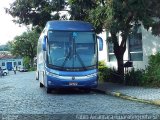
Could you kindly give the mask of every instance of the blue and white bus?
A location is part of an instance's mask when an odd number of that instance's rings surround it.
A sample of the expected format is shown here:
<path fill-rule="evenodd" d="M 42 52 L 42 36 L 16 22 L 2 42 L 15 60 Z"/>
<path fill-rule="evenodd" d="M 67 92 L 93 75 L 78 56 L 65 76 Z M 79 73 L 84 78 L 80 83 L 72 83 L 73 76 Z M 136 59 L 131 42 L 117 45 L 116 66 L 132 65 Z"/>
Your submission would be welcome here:
<path fill-rule="evenodd" d="M 39 81 L 40 83 L 40 87 L 41 87 L 45 86 L 47 93 L 50 93 L 53 88 L 82 88 L 89 91 L 92 87 L 93 88 L 97 87 L 98 81 L 98 48 L 97 37 L 94 30 L 93 26 L 89 23 L 80 21 L 48 21 L 38 41 L 37 54 L 37 70 L 36 77 Z"/>

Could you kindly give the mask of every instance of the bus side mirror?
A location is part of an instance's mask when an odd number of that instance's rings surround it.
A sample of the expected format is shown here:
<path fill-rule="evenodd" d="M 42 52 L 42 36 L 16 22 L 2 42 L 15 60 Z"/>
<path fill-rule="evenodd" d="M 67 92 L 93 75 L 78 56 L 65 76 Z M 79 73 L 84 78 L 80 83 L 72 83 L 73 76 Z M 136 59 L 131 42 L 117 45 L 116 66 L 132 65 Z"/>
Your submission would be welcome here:
<path fill-rule="evenodd" d="M 99 47 L 99 51 L 102 51 L 103 49 L 103 39 L 101 37 L 97 36 L 97 40 L 99 44 L 98 43 Z"/>
<path fill-rule="evenodd" d="M 42 47 L 43 51 L 46 51 L 47 49 L 46 44 L 47 46 L 47 36 L 44 36 L 43 40 L 42 41 Z"/>

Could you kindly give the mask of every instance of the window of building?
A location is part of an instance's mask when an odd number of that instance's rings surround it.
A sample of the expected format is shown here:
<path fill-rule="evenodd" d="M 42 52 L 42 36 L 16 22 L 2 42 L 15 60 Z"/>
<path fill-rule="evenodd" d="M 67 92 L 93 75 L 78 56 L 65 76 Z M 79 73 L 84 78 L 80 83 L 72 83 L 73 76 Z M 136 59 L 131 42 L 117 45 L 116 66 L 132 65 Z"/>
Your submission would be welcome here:
<path fill-rule="evenodd" d="M 2 66 L 5 66 L 5 62 L 2 62 Z"/>
<path fill-rule="evenodd" d="M 136 25 L 135 27 L 134 25 L 132 32 L 129 36 L 129 52 L 130 60 L 133 61 L 143 61 L 143 57 L 142 42 L 142 38 L 141 25 Z"/>
<path fill-rule="evenodd" d="M 114 53 L 113 44 L 114 43 L 108 42 L 108 50 L 109 58 L 109 62 L 114 61 L 116 61 L 116 57 Z"/>
<path fill-rule="evenodd" d="M 19 60 L 18 65 L 21 65 L 21 61 L 20 62 Z"/>

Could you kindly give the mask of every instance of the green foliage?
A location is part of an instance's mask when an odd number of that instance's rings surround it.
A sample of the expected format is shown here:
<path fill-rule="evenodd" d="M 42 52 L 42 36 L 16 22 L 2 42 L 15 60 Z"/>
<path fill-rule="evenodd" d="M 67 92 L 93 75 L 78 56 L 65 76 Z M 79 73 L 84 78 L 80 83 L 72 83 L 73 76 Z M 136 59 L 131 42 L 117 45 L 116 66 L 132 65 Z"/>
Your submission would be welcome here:
<path fill-rule="evenodd" d="M 114 31 L 115 33 L 122 32 L 127 33 L 128 30 L 126 28 L 130 29 L 130 25 L 139 21 L 142 21 L 143 25 L 148 29 L 151 26 L 153 26 L 153 30 L 155 34 L 158 32 L 160 33 L 159 29 L 158 29 L 160 24 L 152 20 L 152 17 L 156 17 L 160 18 L 160 11 L 159 13 L 160 4 L 159 0 L 150 1 L 148 0 L 94 0 L 67 0 L 69 1 L 63 0 L 15 0 L 10 6 L 9 8 L 6 8 L 6 12 L 13 16 L 15 19 L 14 21 L 20 24 L 25 24 L 27 25 L 32 24 L 33 26 L 44 27 L 47 21 L 52 20 L 66 19 L 67 16 L 60 17 L 60 12 L 58 11 L 63 11 L 65 10 L 69 12 L 71 16 L 71 18 L 69 19 L 88 21 L 94 24 L 95 28 L 96 28 L 97 32 L 101 32 L 102 28 L 110 31 Z M 70 8 L 70 10 L 66 10 L 65 8 L 68 4 Z"/>
<path fill-rule="evenodd" d="M 15 0 L 10 6 L 10 8 L 7 8 L 6 11 L 8 13 L 14 17 L 16 22 L 20 24 L 24 23 L 25 25 L 31 24 L 34 26 L 43 27 L 48 20 L 51 20 L 60 19 L 59 12 L 59 11 L 64 10 L 65 6 L 69 4 L 71 10 L 69 11 L 71 15 L 71 19 L 77 20 L 81 20 L 90 22 L 95 26 L 96 30 L 97 33 L 101 32 L 103 28 L 104 29 L 108 30 L 111 34 L 110 42 L 111 41 L 112 41 L 114 48 L 114 52 L 118 62 L 118 74 L 120 74 L 120 76 L 124 76 L 123 60 L 123 56 L 126 49 L 126 42 L 129 34 L 130 34 L 132 27 L 133 23 L 135 25 L 139 22 L 141 22 L 147 30 L 150 27 L 152 27 L 152 33 L 156 35 L 160 35 L 160 31 L 159 27 L 160 25 L 160 21 L 152 19 L 154 18 L 152 17 L 160 18 L 160 14 L 159 10 L 160 6 L 160 1 L 158 0 L 102 0 L 67 0 L 69 1 L 61 0 Z M 121 34 L 122 40 L 120 44 L 117 37 L 117 36 L 120 32 Z M 18 51 L 15 51 L 16 55 Z"/>
<path fill-rule="evenodd" d="M 105 82 L 105 81 L 107 78 L 108 69 L 107 66 L 106 66 L 104 61 L 99 61 L 98 65 L 99 75 L 99 82 L 101 83 Z"/>
<path fill-rule="evenodd" d="M 124 83 L 122 82 L 124 81 L 120 80 L 120 75 L 118 74 L 116 69 L 112 68 L 112 69 L 107 67 L 104 61 L 100 61 L 99 64 L 98 68 L 99 72 L 99 81 L 100 83 L 107 82 L 120 83 Z"/>
<path fill-rule="evenodd" d="M 71 18 L 69 19 L 74 20 L 78 20 L 89 21 L 87 20 L 89 15 L 89 10 L 94 9 L 97 5 L 96 0 L 70 0 L 68 1 L 69 3 L 71 11 L 70 9 L 69 13 L 71 14 Z"/>
<path fill-rule="evenodd" d="M 144 78 L 142 82 L 142 85 L 149 86 L 160 87 L 160 52 L 156 53 L 158 54 L 152 55 L 149 57 L 149 64 L 146 70 L 146 72 L 144 76 Z"/>
<path fill-rule="evenodd" d="M 136 23 L 139 21 L 141 21 L 146 24 L 149 25 L 149 24 L 151 25 L 153 21 L 151 15 L 150 17 L 150 13 L 145 9 L 148 9 L 149 7 L 149 2 L 145 0 L 127 0 L 129 1 L 123 0 L 106 0 L 102 6 L 102 3 L 99 3 L 95 9 L 90 10 L 90 12 L 89 17 L 91 21 L 95 26 L 97 28 L 105 28 L 105 29 L 110 31 L 111 32 L 117 33 L 121 32 L 126 34 L 130 31 L 131 27 L 131 24 Z"/>
<path fill-rule="evenodd" d="M 28 71 L 36 71 L 36 67 L 32 67 L 28 69 L 30 70 Z"/>
<path fill-rule="evenodd" d="M 10 49 L 8 45 L 7 44 L 5 45 L 0 45 L 0 51 L 9 51 Z"/>
<path fill-rule="evenodd" d="M 155 29 L 158 28 L 156 23 L 158 23 L 154 20 L 153 19 L 153 14 L 155 18 L 156 17 L 160 18 L 160 17 L 157 11 L 155 14 L 154 8 L 160 9 L 160 4 L 155 4 L 157 3 L 152 1 L 146 0 L 103 0 L 103 3 L 99 3 L 99 5 L 94 9 L 90 10 L 89 17 L 89 21 L 91 21 L 94 25 L 97 30 L 97 32 L 101 32 L 103 27 L 111 33 L 110 41 L 113 43 L 113 47 L 115 55 L 117 59 L 118 65 L 118 73 L 122 76 L 124 75 L 123 60 L 123 56 L 126 49 L 126 42 L 129 35 L 131 33 L 132 27 L 133 24 L 137 25 L 139 22 L 139 21 L 146 27 L 144 28 L 149 28 L 151 25 L 154 29 L 155 26 Z M 122 40 L 120 44 L 117 37 L 117 36 L 120 32 L 121 34 Z M 157 30 L 158 31 L 160 29 L 157 29 Z M 154 33 L 154 31 L 151 32 Z"/>
<path fill-rule="evenodd" d="M 150 16 L 154 18 L 154 21 L 151 25 L 145 24 L 145 28 L 148 29 L 149 29 L 150 25 L 152 28 L 152 33 L 155 35 L 160 36 L 160 28 L 159 30 L 160 26 L 160 21 L 157 19 L 160 19 L 160 1 L 158 0 L 148 0 L 147 3 L 148 1 L 148 6 L 149 6 L 147 10 L 149 12 Z"/>
<path fill-rule="evenodd" d="M 27 56 L 23 58 L 23 66 L 28 69 L 30 68 L 30 58 Z"/>
<path fill-rule="evenodd" d="M 106 67 L 105 61 L 99 61 L 98 63 L 98 67 Z"/>
<path fill-rule="evenodd" d="M 65 5 L 65 0 L 15 0 L 10 6 L 9 8 L 6 8 L 6 12 L 13 16 L 15 19 L 14 21 L 17 23 L 21 24 L 25 24 L 27 25 L 32 24 L 33 26 L 37 26 L 44 27 L 47 21 L 52 20 L 56 20 L 60 18 L 59 13 L 59 11 L 63 10 Z"/>
<path fill-rule="evenodd" d="M 116 69 L 107 68 L 107 67 L 104 62 L 105 61 L 100 61 L 99 64 L 99 68 L 98 66 L 99 72 L 99 82 L 101 83 L 106 82 L 119 83 L 131 86 L 139 86 L 156 87 L 160 87 L 160 53 L 155 54 L 157 55 L 151 55 L 149 58 L 149 65 L 146 70 L 141 69 L 135 70 L 134 68 L 128 71 L 125 75 L 125 81 L 121 80 L 120 77 L 122 77 L 118 74 Z"/>
<path fill-rule="evenodd" d="M 145 69 L 147 70 L 135 70 L 133 69 L 127 73 L 125 79 L 126 79 L 125 83 L 126 81 L 126 85 L 140 86 L 155 87 L 160 87 L 160 52 L 159 52 L 155 55 L 151 55 L 149 58 L 149 64 L 147 68 Z"/>
<path fill-rule="evenodd" d="M 24 57 L 23 60 L 23 66 L 29 70 L 30 71 L 35 71 L 36 69 L 36 67 L 35 66 L 31 66 L 30 61 L 31 61 L 29 57 Z"/>
<path fill-rule="evenodd" d="M 31 65 L 30 61 L 31 61 L 29 57 L 27 56 L 25 57 L 23 57 L 23 66 L 30 71 L 35 71 L 36 69 L 36 67 L 32 66 Z"/>
<path fill-rule="evenodd" d="M 35 31 L 27 31 L 29 32 L 24 32 L 22 35 L 18 36 L 15 37 L 13 41 L 9 42 L 9 45 L 11 49 L 11 53 L 14 55 L 19 56 L 26 57 L 30 59 L 30 65 L 33 66 L 33 60 L 37 53 L 37 45 L 39 34 Z"/>
<path fill-rule="evenodd" d="M 144 70 L 135 70 L 134 68 L 132 69 L 127 73 L 125 75 L 125 85 L 136 86 L 144 85 L 143 84 L 143 83 L 145 72 Z"/>

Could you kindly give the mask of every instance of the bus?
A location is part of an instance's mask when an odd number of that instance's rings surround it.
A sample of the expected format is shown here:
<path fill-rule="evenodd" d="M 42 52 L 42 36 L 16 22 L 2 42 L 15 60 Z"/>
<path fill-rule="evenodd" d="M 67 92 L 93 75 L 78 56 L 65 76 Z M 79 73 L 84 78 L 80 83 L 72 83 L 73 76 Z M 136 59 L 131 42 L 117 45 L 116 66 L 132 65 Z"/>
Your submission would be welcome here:
<path fill-rule="evenodd" d="M 91 89 L 97 87 L 98 83 L 98 46 L 97 39 L 101 37 L 96 36 L 96 34 L 94 28 L 90 23 L 81 21 L 48 21 L 46 25 L 39 38 L 37 48 L 37 64 L 36 79 L 39 80 L 40 87 L 45 87 L 47 93 L 51 93 L 52 89 L 61 88 L 76 88 L 83 89 L 89 92 Z"/>

